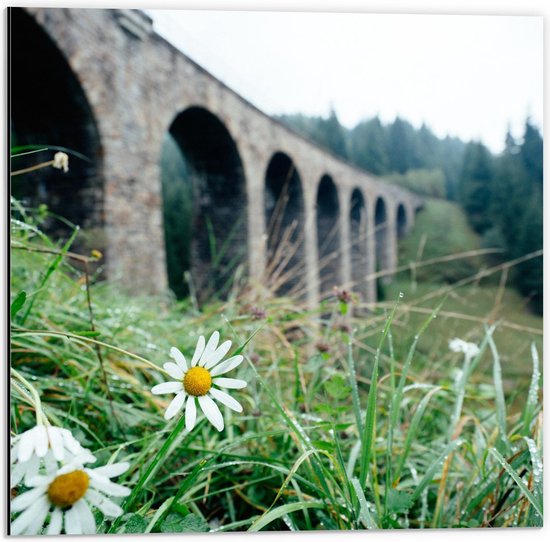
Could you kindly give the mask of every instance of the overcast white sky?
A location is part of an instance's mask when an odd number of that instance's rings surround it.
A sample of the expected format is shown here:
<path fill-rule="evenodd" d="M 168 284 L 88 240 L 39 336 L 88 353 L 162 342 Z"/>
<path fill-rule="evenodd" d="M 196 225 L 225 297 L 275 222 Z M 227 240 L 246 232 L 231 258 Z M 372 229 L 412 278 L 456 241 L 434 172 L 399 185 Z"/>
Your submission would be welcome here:
<path fill-rule="evenodd" d="M 493 16 L 393 15 L 370 14 L 147 10 L 158 32 L 241 95 L 268 114 L 300 112 L 311 115 L 327 115 L 332 105 L 344 125 L 352 127 L 361 120 L 378 114 L 384 122 L 391 122 L 397 114 L 419 127 L 423 121 L 439 136 L 456 135 L 465 140 L 480 139 L 496 153 L 502 149 L 508 123 L 517 137 L 521 136 L 525 119 L 528 114 L 542 130 L 543 114 L 543 17 Z"/>

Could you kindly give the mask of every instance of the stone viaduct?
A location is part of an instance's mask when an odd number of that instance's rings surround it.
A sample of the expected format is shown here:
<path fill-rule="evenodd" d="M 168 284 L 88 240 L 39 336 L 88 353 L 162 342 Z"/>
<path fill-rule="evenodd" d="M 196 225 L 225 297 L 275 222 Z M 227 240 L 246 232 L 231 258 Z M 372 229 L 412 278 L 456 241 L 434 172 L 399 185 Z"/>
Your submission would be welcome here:
<path fill-rule="evenodd" d="M 252 284 L 269 286 L 279 292 L 301 297 L 313 306 L 336 285 L 353 288 L 369 301 L 376 300 L 375 271 L 383 270 L 389 277 L 397 262 L 397 239 L 411 229 L 421 199 L 341 160 L 255 108 L 153 31 L 151 20 L 141 11 L 85 9 L 11 8 L 9 15 L 11 55 L 10 84 L 12 137 L 19 143 L 45 143 L 73 148 L 90 158 L 90 162 L 71 157 L 71 170 L 63 180 L 37 179 L 37 187 L 52 209 L 82 225 L 91 236 L 90 245 L 104 249 L 106 274 L 136 292 L 158 292 L 167 289 L 167 279 L 160 164 L 163 141 L 169 132 L 192 167 L 194 181 L 191 274 L 198 290 L 206 286 L 206 280 L 220 283 L 228 269 L 235 270 L 235 263 L 243 264 Z M 212 238 L 216 247 L 225 247 L 213 255 Z"/>

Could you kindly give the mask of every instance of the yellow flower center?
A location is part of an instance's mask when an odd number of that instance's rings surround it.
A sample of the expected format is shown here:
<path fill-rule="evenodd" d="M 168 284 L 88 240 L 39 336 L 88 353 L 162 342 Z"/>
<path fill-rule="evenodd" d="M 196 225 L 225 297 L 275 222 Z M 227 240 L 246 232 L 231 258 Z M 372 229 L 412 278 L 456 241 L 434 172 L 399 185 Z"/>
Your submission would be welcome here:
<path fill-rule="evenodd" d="M 202 367 L 195 366 L 188 370 L 184 377 L 183 384 L 185 391 L 189 394 L 195 396 L 204 396 L 208 392 L 212 385 L 212 379 L 209 371 Z"/>
<path fill-rule="evenodd" d="M 83 497 L 87 490 L 89 485 L 89 476 L 83 471 L 78 470 L 58 476 L 55 478 L 48 488 L 47 494 L 51 503 L 60 508 L 66 508 L 71 506 Z"/>

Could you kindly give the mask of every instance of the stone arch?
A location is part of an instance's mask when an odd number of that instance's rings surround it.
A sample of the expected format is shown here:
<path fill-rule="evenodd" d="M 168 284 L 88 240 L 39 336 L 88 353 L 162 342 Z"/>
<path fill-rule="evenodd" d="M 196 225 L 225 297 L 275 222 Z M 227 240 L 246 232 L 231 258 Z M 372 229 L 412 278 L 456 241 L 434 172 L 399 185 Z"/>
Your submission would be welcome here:
<path fill-rule="evenodd" d="M 10 38 L 10 131 L 12 148 L 29 145 L 48 147 L 46 151 L 10 159 L 12 171 L 50 160 L 60 147 L 69 153 L 69 170 L 66 174 L 54 168 L 46 168 L 11 178 L 11 194 L 31 207 L 46 203 L 49 210 L 82 228 L 73 246 L 73 250 L 88 252 L 92 247 L 104 251 L 107 241 L 104 237 L 104 187 L 102 143 L 95 115 L 79 79 L 59 47 L 32 15 L 22 8 L 11 8 L 9 12 Z M 70 228 L 65 222 L 49 217 L 40 227 L 54 237 L 66 237 Z"/>
<path fill-rule="evenodd" d="M 396 219 L 396 228 L 398 240 L 402 238 L 406 235 L 408 228 L 407 212 L 404 204 L 400 203 L 397 208 Z"/>
<path fill-rule="evenodd" d="M 276 152 L 270 159 L 265 176 L 265 196 L 264 204 L 267 238 L 267 264 L 266 268 L 269 285 L 275 293 L 282 295 L 290 295 L 301 297 L 305 294 L 305 262 L 303 246 L 304 242 L 304 197 L 300 176 L 292 159 L 286 154 L 282 152 Z"/>
<path fill-rule="evenodd" d="M 388 207 L 383 197 L 379 196 L 376 201 L 375 208 L 375 233 L 376 259 L 378 271 L 388 269 L 389 265 L 388 259 L 389 253 L 388 242 L 389 244 L 388 233 Z"/>
<path fill-rule="evenodd" d="M 324 174 L 318 185 L 316 206 L 318 262 L 320 293 L 321 299 L 331 294 L 332 288 L 341 283 L 341 258 L 340 235 L 340 209 L 338 191 L 331 176 Z"/>
<path fill-rule="evenodd" d="M 350 243 L 352 288 L 362 295 L 366 295 L 367 255 L 367 209 L 365 199 L 360 189 L 355 188 L 352 193 L 351 197 L 350 212 Z"/>
<path fill-rule="evenodd" d="M 165 236 L 169 285 L 180 296 L 187 294 L 187 286 L 182 276 L 186 271 L 190 272 L 193 285 L 200 300 L 213 296 L 223 298 L 232 286 L 238 267 L 246 263 L 247 247 L 247 204 L 246 185 L 242 163 L 235 141 L 222 121 L 215 115 L 203 107 L 191 106 L 176 115 L 170 126 L 164 144 L 161 168 L 163 179 L 163 205 L 165 224 Z M 179 189 L 174 188 L 174 182 L 180 182 Z M 178 226 L 178 212 L 182 213 Z M 175 174 L 169 168 L 176 168 Z"/>

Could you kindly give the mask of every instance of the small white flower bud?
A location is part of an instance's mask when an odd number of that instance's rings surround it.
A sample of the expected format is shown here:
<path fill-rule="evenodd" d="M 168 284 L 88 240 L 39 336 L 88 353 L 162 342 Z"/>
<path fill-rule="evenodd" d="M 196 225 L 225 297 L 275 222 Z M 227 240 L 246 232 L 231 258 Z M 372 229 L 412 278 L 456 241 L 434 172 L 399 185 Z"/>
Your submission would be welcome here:
<path fill-rule="evenodd" d="M 63 152 L 57 152 L 54 156 L 54 162 L 52 165 L 54 168 L 61 169 L 66 173 L 69 169 L 68 165 L 69 161 L 69 158 L 67 154 Z"/>

